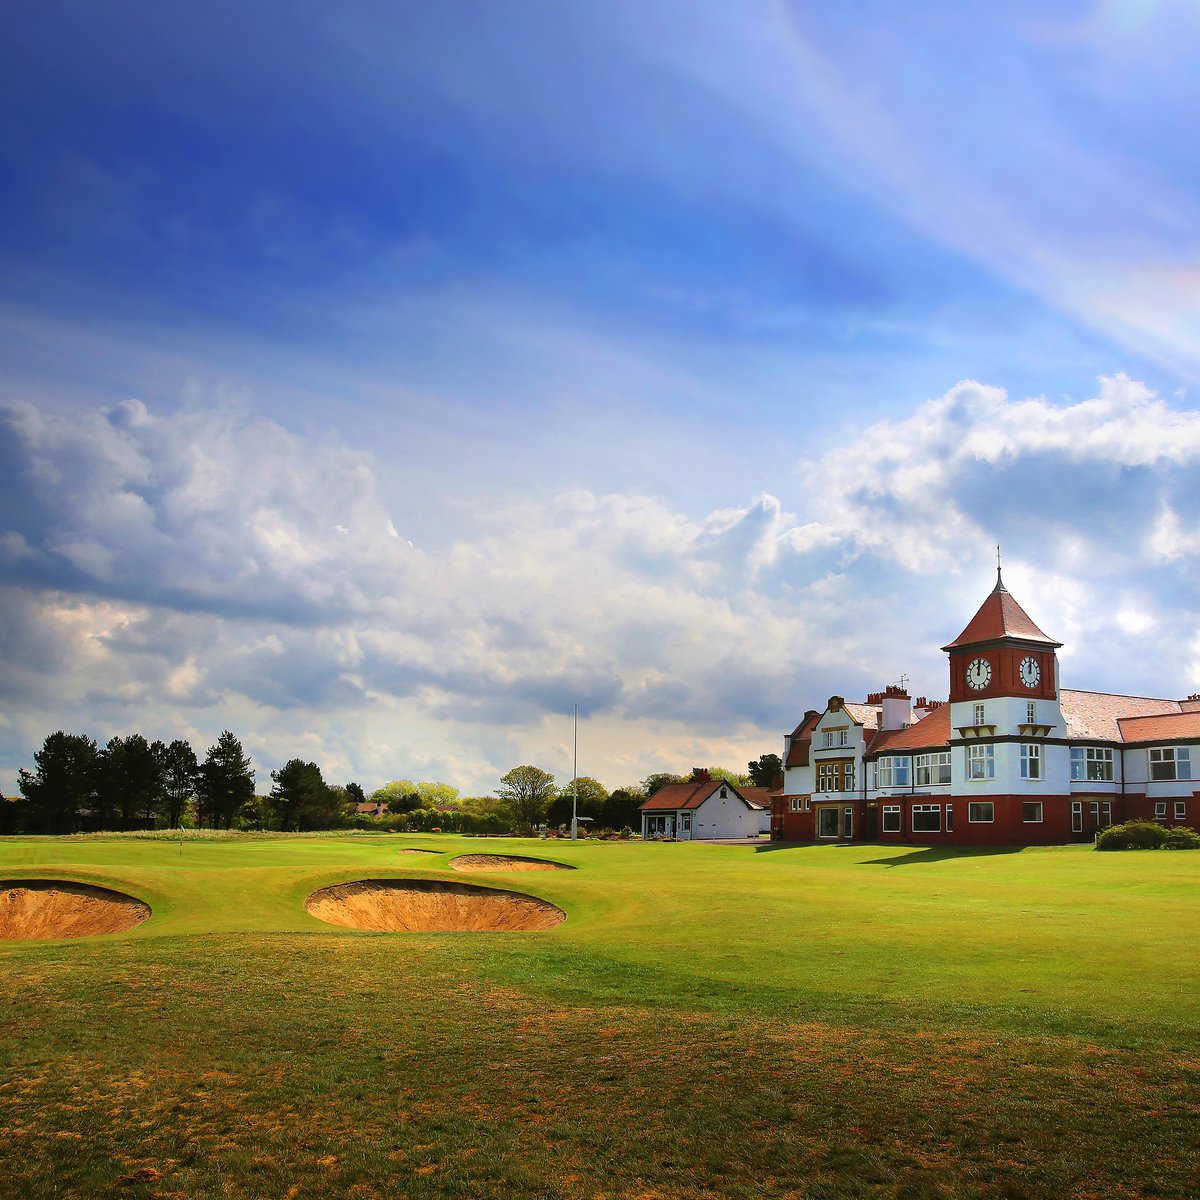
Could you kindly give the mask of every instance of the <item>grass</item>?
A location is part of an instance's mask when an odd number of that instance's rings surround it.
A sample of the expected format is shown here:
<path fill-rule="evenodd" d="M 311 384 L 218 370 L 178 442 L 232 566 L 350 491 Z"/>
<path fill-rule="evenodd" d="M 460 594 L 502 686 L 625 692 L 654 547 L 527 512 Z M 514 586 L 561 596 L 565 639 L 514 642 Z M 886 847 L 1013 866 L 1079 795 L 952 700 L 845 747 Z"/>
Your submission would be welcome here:
<path fill-rule="evenodd" d="M 149 901 L 155 916 L 130 934 L 76 942 L 0 943 L 0 1195 L 19 1197 L 554 1197 L 653 1200 L 670 1197 L 887 1198 L 891 1200 L 1196 1197 L 1200 1192 L 1200 854 L 1099 854 L 1077 847 L 1004 853 L 841 847 L 724 847 L 695 844 L 541 843 L 412 836 L 189 841 L 20 839 L 0 842 L 0 877 L 61 876 L 115 887 Z M 552 857 L 581 868 L 573 872 L 464 877 L 542 896 L 569 912 L 562 927 L 536 934 L 375 935 L 323 927 L 302 910 L 313 888 L 364 876 L 446 877 L 454 853 L 492 851 Z M 402 844 L 439 848 L 440 855 L 397 855 Z"/>

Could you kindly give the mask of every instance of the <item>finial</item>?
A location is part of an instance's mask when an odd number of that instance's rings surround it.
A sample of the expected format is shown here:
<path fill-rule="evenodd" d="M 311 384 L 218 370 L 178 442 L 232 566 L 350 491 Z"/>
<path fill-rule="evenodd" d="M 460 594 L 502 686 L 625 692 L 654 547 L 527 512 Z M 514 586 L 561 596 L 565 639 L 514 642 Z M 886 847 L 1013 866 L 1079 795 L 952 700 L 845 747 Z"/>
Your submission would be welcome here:
<path fill-rule="evenodd" d="M 995 590 L 1000 591 L 1006 590 L 1004 587 L 1001 574 L 1001 549 L 998 543 L 996 547 L 997 569 L 997 580 Z"/>

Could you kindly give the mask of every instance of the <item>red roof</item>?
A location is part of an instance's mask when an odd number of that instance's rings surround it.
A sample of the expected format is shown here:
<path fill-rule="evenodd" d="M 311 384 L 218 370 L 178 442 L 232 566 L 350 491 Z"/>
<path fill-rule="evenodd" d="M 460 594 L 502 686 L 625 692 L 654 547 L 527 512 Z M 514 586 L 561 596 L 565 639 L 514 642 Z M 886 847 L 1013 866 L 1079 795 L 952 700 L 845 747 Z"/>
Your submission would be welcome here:
<path fill-rule="evenodd" d="M 1176 740 L 1200 738 L 1200 712 L 1181 712 L 1156 715 L 1117 718 L 1125 743 L 1167 740 Z"/>
<path fill-rule="evenodd" d="M 1121 721 L 1127 718 L 1153 718 L 1180 713 L 1179 701 L 1066 689 L 1061 689 L 1059 694 L 1060 706 L 1066 722 L 1068 738 L 1074 740 L 1095 740 L 1119 742 L 1129 739 L 1128 732 L 1123 737 Z"/>
<path fill-rule="evenodd" d="M 666 784 L 640 806 L 640 811 L 696 809 L 722 787 L 727 787 L 734 797 L 740 799 L 750 807 L 759 808 L 770 808 L 770 788 L 736 787 L 720 779 L 707 779 L 682 783 Z"/>
<path fill-rule="evenodd" d="M 869 751 L 870 755 L 893 752 L 943 748 L 949 746 L 950 734 L 950 704 L 944 704 L 935 709 L 920 720 L 896 730 L 883 731 L 873 740 Z"/>
<path fill-rule="evenodd" d="M 1004 586 L 998 569 L 996 585 L 968 625 L 956 639 L 942 648 L 944 652 L 957 647 L 1005 639 L 1040 643 L 1049 647 L 1062 646 L 1042 632 Z"/>
<path fill-rule="evenodd" d="M 792 733 L 784 768 L 808 766 L 810 761 L 811 738 L 813 729 L 820 718 L 820 713 L 811 710 Z"/>

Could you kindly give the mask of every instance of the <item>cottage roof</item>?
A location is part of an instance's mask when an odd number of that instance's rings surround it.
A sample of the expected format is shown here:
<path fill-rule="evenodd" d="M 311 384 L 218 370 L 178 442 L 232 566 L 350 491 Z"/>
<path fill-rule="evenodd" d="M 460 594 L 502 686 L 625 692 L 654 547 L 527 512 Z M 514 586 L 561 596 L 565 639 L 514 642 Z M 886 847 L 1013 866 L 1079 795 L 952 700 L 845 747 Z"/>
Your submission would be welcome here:
<path fill-rule="evenodd" d="M 996 585 L 967 626 L 954 641 L 941 648 L 946 651 L 963 646 L 1006 639 L 1038 643 L 1050 648 L 1057 648 L 1063 644 L 1050 638 L 1037 626 L 1003 584 L 999 569 Z"/>
<path fill-rule="evenodd" d="M 697 808 L 722 787 L 727 787 L 732 795 L 753 809 L 770 808 L 770 788 L 737 787 L 718 778 L 680 783 L 666 784 L 640 806 L 640 811 L 685 810 Z"/>

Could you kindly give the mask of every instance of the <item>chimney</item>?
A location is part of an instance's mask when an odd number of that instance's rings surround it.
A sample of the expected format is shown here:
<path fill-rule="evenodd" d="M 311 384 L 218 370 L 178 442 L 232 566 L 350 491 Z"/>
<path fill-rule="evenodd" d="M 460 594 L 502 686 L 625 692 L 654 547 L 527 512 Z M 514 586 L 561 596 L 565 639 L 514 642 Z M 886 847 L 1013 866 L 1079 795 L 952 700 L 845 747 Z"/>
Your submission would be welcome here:
<path fill-rule="evenodd" d="M 891 730 L 903 728 L 909 724 L 912 710 L 911 701 L 906 689 L 898 685 L 889 685 L 884 691 L 882 697 L 882 714 L 880 729 Z"/>

